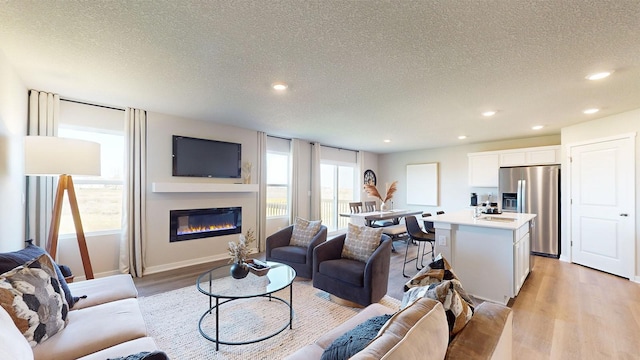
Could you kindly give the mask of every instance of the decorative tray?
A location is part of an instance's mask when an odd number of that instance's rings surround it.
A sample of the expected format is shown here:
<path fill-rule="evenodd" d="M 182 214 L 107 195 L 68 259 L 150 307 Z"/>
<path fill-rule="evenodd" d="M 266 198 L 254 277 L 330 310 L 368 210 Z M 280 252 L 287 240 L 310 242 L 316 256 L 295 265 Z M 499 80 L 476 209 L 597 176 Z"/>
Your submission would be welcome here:
<path fill-rule="evenodd" d="M 270 269 L 270 267 L 265 262 L 255 259 L 249 259 L 245 262 L 249 269 L 249 271 L 258 276 L 263 276 L 267 274 Z"/>

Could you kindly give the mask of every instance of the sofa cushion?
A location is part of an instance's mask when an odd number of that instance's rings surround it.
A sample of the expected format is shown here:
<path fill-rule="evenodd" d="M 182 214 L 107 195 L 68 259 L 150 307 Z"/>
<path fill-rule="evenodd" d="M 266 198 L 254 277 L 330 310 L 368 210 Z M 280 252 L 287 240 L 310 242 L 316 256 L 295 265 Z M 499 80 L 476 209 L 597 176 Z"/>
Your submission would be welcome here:
<path fill-rule="evenodd" d="M 33 354 L 30 346 L 28 342 L 15 325 L 9 314 L 0 305 L 0 359 L 27 360 L 33 360 Z"/>
<path fill-rule="evenodd" d="M 435 283 L 428 286 L 417 287 L 409 289 L 404 295 L 401 307 L 412 302 L 421 297 L 425 297 L 439 301 L 442 304 L 446 314 L 450 336 L 452 337 L 462 330 L 471 319 L 474 310 L 473 301 L 462 287 L 460 283 L 456 278 L 452 280 L 445 280 L 440 283 Z"/>
<path fill-rule="evenodd" d="M 408 359 L 444 359 L 446 352 L 449 338 L 446 318 L 441 304 L 434 300 L 426 298 L 420 298 L 394 315 L 383 327 L 377 337 L 364 349 L 352 357 L 353 360 Z"/>
<path fill-rule="evenodd" d="M 62 290 L 59 283 L 54 269 L 55 265 L 47 254 L 43 254 L 36 258 L 10 271 L 0 275 L 0 305 L 6 310 L 19 330 L 29 342 L 32 347 L 45 341 L 65 327 L 65 322 L 69 310 Z"/>
<path fill-rule="evenodd" d="M 366 262 L 380 244 L 383 228 L 374 228 L 363 226 L 359 226 L 352 224 L 348 224 L 348 228 L 341 256 L 345 258 Z"/>
<path fill-rule="evenodd" d="M 110 302 L 130 298 L 136 298 L 138 293 L 132 278 L 130 274 L 119 274 L 115 275 L 109 276 L 70 283 L 69 287 L 72 292 L 80 297 L 76 302 L 72 310 L 81 309 Z"/>
<path fill-rule="evenodd" d="M 102 360 L 121 357 L 130 354 L 138 353 L 143 351 L 150 352 L 158 350 L 156 343 L 151 337 L 143 337 L 122 343 L 88 355 L 80 358 L 77 360 Z"/>
<path fill-rule="evenodd" d="M 124 299 L 69 312 L 69 321 L 65 329 L 33 349 L 35 360 L 73 360 L 118 344 L 146 336 L 146 326 L 138 305 L 137 299 Z"/>
<path fill-rule="evenodd" d="M 0 253 L 0 273 L 4 273 L 38 257 L 47 252 L 43 249 L 30 243 L 25 248 L 18 251 L 5 253 Z M 74 306 L 75 300 L 70 290 L 60 269 L 57 265 L 54 268 L 59 282 L 64 292 L 67 303 L 70 309 Z M 52 261 L 55 265 L 55 262 L 52 258 Z"/>
<path fill-rule="evenodd" d="M 296 218 L 293 228 L 291 240 L 290 241 L 290 245 L 303 247 L 306 248 L 309 246 L 314 237 L 320 229 L 321 225 L 321 220 L 314 221 L 310 221 L 305 219 L 300 218 Z"/>
<path fill-rule="evenodd" d="M 389 314 L 375 316 L 366 320 L 337 338 L 322 354 L 321 360 L 344 360 L 348 359 L 366 347 L 377 335 L 379 331 L 386 322 L 393 315 Z"/>

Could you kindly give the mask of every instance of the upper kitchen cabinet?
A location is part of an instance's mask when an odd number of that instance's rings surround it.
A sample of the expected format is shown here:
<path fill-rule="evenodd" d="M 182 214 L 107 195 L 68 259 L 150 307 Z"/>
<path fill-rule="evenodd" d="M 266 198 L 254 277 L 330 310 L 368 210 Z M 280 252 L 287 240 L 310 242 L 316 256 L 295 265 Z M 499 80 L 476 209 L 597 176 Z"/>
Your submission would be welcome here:
<path fill-rule="evenodd" d="M 506 150 L 499 152 L 500 159 L 499 163 L 501 167 L 514 166 L 544 165 L 555 164 L 560 164 L 560 145 L 555 146 L 549 146 L 530 148 Z"/>
<path fill-rule="evenodd" d="M 548 146 L 505 150 L 497 151 L 470 153 L 468 154 L 469 162 L 469 187 L 498 187 L 498 173 L 500 167 L 520 166 L 560 164 L 560 145 Z"/>
<path fill-rule="evenodd" d="M 474 187 L 498 187 L 498 176 L 500 164 L 500 159 L 499 154 L 493 152 L 489 153 L 468 153 L 469 161 L 469 186 Z"/>

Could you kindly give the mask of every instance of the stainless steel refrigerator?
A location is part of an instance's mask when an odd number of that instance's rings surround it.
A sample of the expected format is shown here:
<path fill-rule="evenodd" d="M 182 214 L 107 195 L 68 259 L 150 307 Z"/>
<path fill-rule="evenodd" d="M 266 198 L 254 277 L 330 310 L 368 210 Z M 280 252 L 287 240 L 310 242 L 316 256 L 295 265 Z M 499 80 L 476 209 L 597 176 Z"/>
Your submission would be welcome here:
<path fill-rule="evenodd" d="M 559 258 L 560 252 L 560 165 L 555 165 L 543 166 L 505 167 L 499 169 L 499 199 L 503 212 L 516 212 L 537 214 L 531 230 L 531 254 Z"/>

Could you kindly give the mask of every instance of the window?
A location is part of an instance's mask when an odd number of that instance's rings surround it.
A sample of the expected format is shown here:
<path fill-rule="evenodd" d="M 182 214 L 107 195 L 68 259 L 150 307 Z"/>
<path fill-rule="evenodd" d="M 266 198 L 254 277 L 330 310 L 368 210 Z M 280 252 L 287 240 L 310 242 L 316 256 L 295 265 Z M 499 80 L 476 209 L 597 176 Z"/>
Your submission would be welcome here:
<path fill-rule="evenodd" d="M 348 203 L 356 200 L 356 165 L 341 165 L 322 162 L 321 167 L 321 215 L 323 224 L 326 225 L 329 231 L 333 231 L 346 228 L 349 221 L 348 218 L 339 216 L 340 213 L 349 213 L 349 208 Z"/>
<path fill-rule="evenodd" d="M 117 233 L 121 232 L 124 164 L 124 110 L 60 99 L 60 120 L 58 128 L 58 136 L 63 137 L 81 139 L 101 143 L 101 176 L 74 176 L 73 181 L 83 227 L 86 234 L 97 233 Z M 63 203 L 60 227 L 60 234 L 75 234 L 75 229 L 67 198 Z"/>
<path fill-rule="evenodd" d="M 289 154 L 273 152 L 267 152 L 267 191 L 266 195 L 267 209 L 266 217 L 281 217 L 288 216 L 289 212 L 288 200 L 289 196 Z"/>
<path fill-rule="evenodd" d="M 289 217 L 290 181 L 290 140 L 273 137 L 267 137 L 267 153 L 266 157 L 267 177 L 267 182 L 266 201 L 267 205 L 266 214 L 267 218 L 282 217 Z"/>
<path fill-rule="evenodd" d="M 121 231 L 122 212 L 124 155 L 124 133 L 117 134 L 91 129 L 76 129 L 60 125 L 58 132 L 58 137 L 74 138 L 97 142 L 101 144 L 101 176 L 73 176 L 73 181 L 83 226 L 85 233 L 111 231 Z M 75 233 L 74 225 L 68 200 L 64 199 L 59 234 L 70 234 Z"/>

